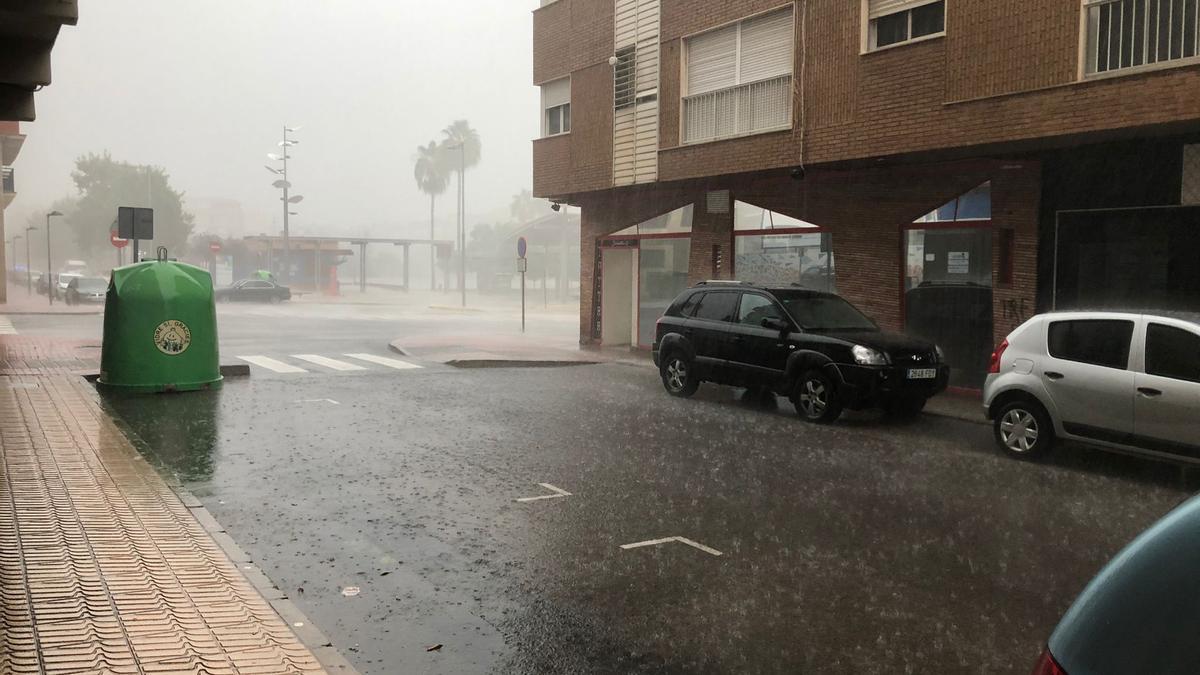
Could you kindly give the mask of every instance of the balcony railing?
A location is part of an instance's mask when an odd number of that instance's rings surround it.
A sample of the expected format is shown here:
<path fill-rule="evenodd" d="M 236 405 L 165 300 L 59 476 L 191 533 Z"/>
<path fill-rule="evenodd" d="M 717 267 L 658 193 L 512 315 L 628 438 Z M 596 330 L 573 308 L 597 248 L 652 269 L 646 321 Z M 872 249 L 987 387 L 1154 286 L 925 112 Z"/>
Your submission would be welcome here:
<path fill-rule="evenodd" d="M 790 75 L 778 77 L 687 97 L 683 98 L 684 110 L 684 143 L 700 142 L 786 128 L 790 125 L 792 109 L 792 79 Z"/>
<path fill-rule="evenodd" d="M 14 172 L 12 167 L 3 167 L 0 170 L 0 184 L 2 184 L 2 188 L 1 192 L 5 194 L 12 194 L 16 192 L 15 187 Z"/>
<path fill-rule="evenodd" d="M 1085 4 L 1086 20 L 1086 73 L 1094 74 L 1192 61 L 1200 62 L 1200 0 L 1090 0 Z"/>

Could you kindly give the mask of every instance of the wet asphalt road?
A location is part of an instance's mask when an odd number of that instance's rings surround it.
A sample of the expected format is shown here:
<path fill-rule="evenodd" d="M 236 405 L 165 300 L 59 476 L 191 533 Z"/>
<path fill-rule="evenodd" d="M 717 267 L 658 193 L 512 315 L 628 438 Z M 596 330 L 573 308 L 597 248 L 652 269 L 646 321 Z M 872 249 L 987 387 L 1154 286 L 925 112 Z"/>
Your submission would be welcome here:
<path fill-rule="evenodd" d="M 277 375 L 230 381 L 222 392 L 112 402 L 151 458 L 178 475 L 270 576 L 364 673 L 1027 672 L 1041 644 L 1078 591 L 1123 544 L 1189 494 L 1188 483 L 1169 465 L 1063 447 L 1046 464 L 1019 463 L 997 455 L 985 426 L 927 416 L 910 426 L 859 413 L 828 429 L 801 424 L 786 403 L 767 411 L 738 401 L 734 391 L 705 386 L 692 401 L 666 397 L 652 369 L 626 364 L 549 369 L 458 370 L 439 366 L 415 371 Z M 679 542 L 625 550 L 620 545 L 678 535 L 723 553 L 718 557 Z M 550 483 L 572 496 L 521 503 L 518 498 L 552 494 L 538 483 Z M 340 593 L 348 585 L 362 588 L 356 597 Z"/>

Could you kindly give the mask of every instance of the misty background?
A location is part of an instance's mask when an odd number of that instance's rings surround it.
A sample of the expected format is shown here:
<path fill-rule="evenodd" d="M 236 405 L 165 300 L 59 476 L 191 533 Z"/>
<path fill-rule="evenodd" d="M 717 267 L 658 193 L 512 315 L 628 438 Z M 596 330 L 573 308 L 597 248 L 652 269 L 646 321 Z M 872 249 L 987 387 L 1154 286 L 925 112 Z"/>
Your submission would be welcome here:
<path fill-rule="evenodd" d="M 531 140 L 539 134 L 538 90 L 531 85 L 532 11 L 538 4 L 463 0 L 423 3 L 388 0 L 94 0 L 82 4 L 79 26 L 63 30 L 53 55 L 53 84 L 37 94 L 37 121 L 21 125 L 28 137 L 16 165 L 18 196 L 8 210 L 9 223 L 23 223 L 44 213 L 57 199 L 78 194 L 70 176 L 80 155 L 108 152 L 117 161 L 161 167 L 195 219 L 195 231 L 230 237 L 281 233 L 282 209 L 265 153 L 277 152 L 283 125 L 301 126 L 289 165 L 293 193 L 305 196 L 290 224 L 292 235 L 360 236 L 429 238 L 429 198 L 419 191 L 412 175 L 417 146 L 443 138 L 441 131 L 455 120 L 467 119 L 483 141 L 481 162 L 467 174 L 467 227 L 508 219 L 513 197 L 531 186 Z M 454 181 L 437 202 L 437 238 L 454 240 Z"/>

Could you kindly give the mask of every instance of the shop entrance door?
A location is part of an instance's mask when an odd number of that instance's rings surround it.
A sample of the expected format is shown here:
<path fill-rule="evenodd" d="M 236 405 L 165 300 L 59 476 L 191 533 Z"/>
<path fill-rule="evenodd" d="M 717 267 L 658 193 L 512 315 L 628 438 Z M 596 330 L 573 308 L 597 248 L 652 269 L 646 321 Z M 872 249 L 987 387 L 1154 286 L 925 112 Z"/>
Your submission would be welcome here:
<path fill-rule="evenodd" d="M 951 368 L 950 385 L 971 388 L 981 388 L 985 379 L 989 355 L 993 346 L 992 233 L 991 227 L 906 229 L 906 271 L 904 303 L 906 332 L 940 345 Z"/>
<path fill-rule="evenodd" d="M 634 259 L 636 248 L 604 248 L 602 252 L 601 305 L 601 343 L 605 346 L 627 346 L 634 344 L 635 268 Z"/>

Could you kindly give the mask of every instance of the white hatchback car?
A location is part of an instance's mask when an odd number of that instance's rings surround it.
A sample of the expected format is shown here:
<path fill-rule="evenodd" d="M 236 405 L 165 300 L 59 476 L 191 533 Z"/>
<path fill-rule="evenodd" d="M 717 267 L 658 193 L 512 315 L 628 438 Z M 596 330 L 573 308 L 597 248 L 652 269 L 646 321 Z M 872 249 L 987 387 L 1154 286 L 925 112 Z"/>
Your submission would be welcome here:
<path fill-rule="evenodd" d="M 1200 463 L 1200 314 L 1095 312 L 1057 312 L 1035 316 L 1013 331 L 994 353 L 984 389 L 984 406 L 998 444 L 1009 455 L 1030 459 L 1049 451 L 1056 438 L 1076 440 L 1114 450 Z"/>

